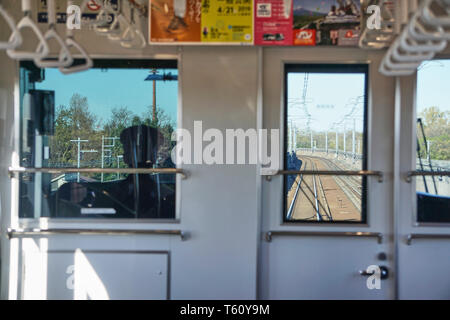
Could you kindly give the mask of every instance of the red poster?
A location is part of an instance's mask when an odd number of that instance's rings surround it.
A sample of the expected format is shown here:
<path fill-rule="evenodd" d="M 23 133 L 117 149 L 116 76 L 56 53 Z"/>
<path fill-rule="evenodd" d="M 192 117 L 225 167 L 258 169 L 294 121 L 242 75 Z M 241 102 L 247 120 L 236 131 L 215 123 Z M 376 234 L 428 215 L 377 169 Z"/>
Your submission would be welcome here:
<path fill-rule="evenodd" d="M 255 0 L 255 18 L 254 22 L 255 28 L 254 43 L 257 45 L 292 45 L 293 41 L 293 0 Z"/>

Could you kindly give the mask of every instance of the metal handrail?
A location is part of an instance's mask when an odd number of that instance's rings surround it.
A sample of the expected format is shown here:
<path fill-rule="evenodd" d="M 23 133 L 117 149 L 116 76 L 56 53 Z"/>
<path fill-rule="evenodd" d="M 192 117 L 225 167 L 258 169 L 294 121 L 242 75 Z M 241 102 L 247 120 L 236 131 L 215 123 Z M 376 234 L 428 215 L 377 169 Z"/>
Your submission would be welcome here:
<path fill-rule="evenodd" d="M 378 177 L 378 180 L 380 183 L 383 182 L 383 173 L 380 171 L 371 171 L 367 170 L 353 171 L 332 171 L 326 170 L 322 171 L 318 170 L 277 170 L 274 174 L 266 175 L 266 179 L 270 182 L 272 176 L 279 175 L 318 175 L 341 176 L 373 176 Z"/>
<path fill-rule="evenodd" d="M 300 236 L 304 237 L 306 236 L 325 237 L 362 237 L 377 238 L 379 244 L 381 244 L 383 240 L 383 234 L 374 232 L 328 232 L 306 231 L 269 231 L 265 233 L 265 239 L 268 243 L 272 241 L 273 236 Z"/>
<path fill-rule="evenodd" d="M 8 170 L 9 175 L 12 179 L 16 173 L 52 173 L 56 174 L 61 173 L 108 173 L 131 174 L 149 174 L 153 173 L 168 174 L 180 174 L 184 180 L 187 178 L 187 173 L 184 169 L 170 168 L 53 168 L 39 168 L 17 167 L 10 167 Z"/>
<path fill-rule="evenodd" d="M 407 182 L 411 182 L 413 177 L 418 176 L 450 176 L 450 171 L 409 171 L 406 176 L 406 180 Z"/>
<path fill-rule="evenodd" d="M 131 235 L 173 235 L 180 236 L 181 240 L 186 240 L 187 234 L 180 230 L 171 229 L 169 230 L 160 229 L 144 230 L 137 230 L 115 229 L 64 229 L 60 228 L 50 229 L 37 229 L 33 228 L 25 229 L 16 229 L 8 228 L 7 233 L 8 239 L 27 236 L 41 236 L 62 234 L 63 235 Z"/>
<path fill-rule="evenodd" d="M 406 241 L 407 245 L 411 245 L 413 239 L 450 239 L 450 234 L 421 234 L 411 233 L 406 237 Z"/>

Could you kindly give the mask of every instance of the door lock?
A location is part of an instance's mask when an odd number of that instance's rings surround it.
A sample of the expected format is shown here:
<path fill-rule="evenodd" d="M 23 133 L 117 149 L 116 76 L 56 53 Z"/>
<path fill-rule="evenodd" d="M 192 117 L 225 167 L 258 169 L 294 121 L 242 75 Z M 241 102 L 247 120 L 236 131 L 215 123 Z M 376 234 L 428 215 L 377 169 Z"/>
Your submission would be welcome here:
<path fill-rule="evenodd" d="M 389 271 L 387 267 L 385 266 L 379 266 L 380 272 L 380 279 L 383 280 L 387 279 L 389 276 Z M 359 271 L 359 272 L 361 276 L 372 276 L 376 273 L 374 272 L 368 272 L 365 270 L 364 270 Z"/>

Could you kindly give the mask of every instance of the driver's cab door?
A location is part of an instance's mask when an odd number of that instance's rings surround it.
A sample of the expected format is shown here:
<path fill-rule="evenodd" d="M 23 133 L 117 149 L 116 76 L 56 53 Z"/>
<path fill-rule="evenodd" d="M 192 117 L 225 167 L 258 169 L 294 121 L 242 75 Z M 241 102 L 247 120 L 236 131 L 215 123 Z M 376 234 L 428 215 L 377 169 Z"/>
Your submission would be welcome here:
<path fill-rule="evenodd" d="M 20 62 L 18 104 L 20 117 L 16 119 L 17 150 L 20 156 L 10 167 L 13 195 L 12 219 L 8 227 L 10 257 L 9 290 L 9 299 L 170 299 L 170 253 L 172 246 L 182 241 L 183 234 L 178 226 L 177 200 L 179 173 L 170 157 L 172 132 L 176 130 L 178 118 L 178 73 L 176 60 L 96 60 L 92 69 L 74 75 L 63 75 L 56 69 L 39 69 L 30 62 Z"/>
<path fill-rule="evenodd" d="M 394 273 L 395 265 L 392 236 L 393 232 L 392 166 L 393 146 L 389 143 L 394 131 L 394 80 L 380 75 L 377 71 L 380 54 L 369 54 L 350 49 L 341 49 L 331 56 L 319 48 L 310 49 L 308 55 L 300 56 L 293 51 L 283 51 L 269 48 L 264 51 L 264 128 L 282 128 L 280 162 L 284 171 L 262 182 L 262 231 L 265 237 L 261 247 L 260 297 L 270 299 L 395 299 Z M 314 174 L 318 170 L 326 173 Z"/>

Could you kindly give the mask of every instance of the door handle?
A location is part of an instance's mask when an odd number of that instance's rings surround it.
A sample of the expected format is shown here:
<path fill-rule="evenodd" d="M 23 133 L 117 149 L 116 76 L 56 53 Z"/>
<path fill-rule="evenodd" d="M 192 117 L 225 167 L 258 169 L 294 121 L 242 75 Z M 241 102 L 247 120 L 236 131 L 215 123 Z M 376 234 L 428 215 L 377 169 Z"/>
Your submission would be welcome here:
<path fill-rule="evenodd" d="M 380 279 L 383 280 L 387 279 L 389 276 L 389 271 L 387 267 L 385 266 L 379 266 L 380 272 Z M 359 272 L 361 276 L 371 276 L 375 274 L 375 272 L 368 272 L 365 270 L 360 270 Z"/>

